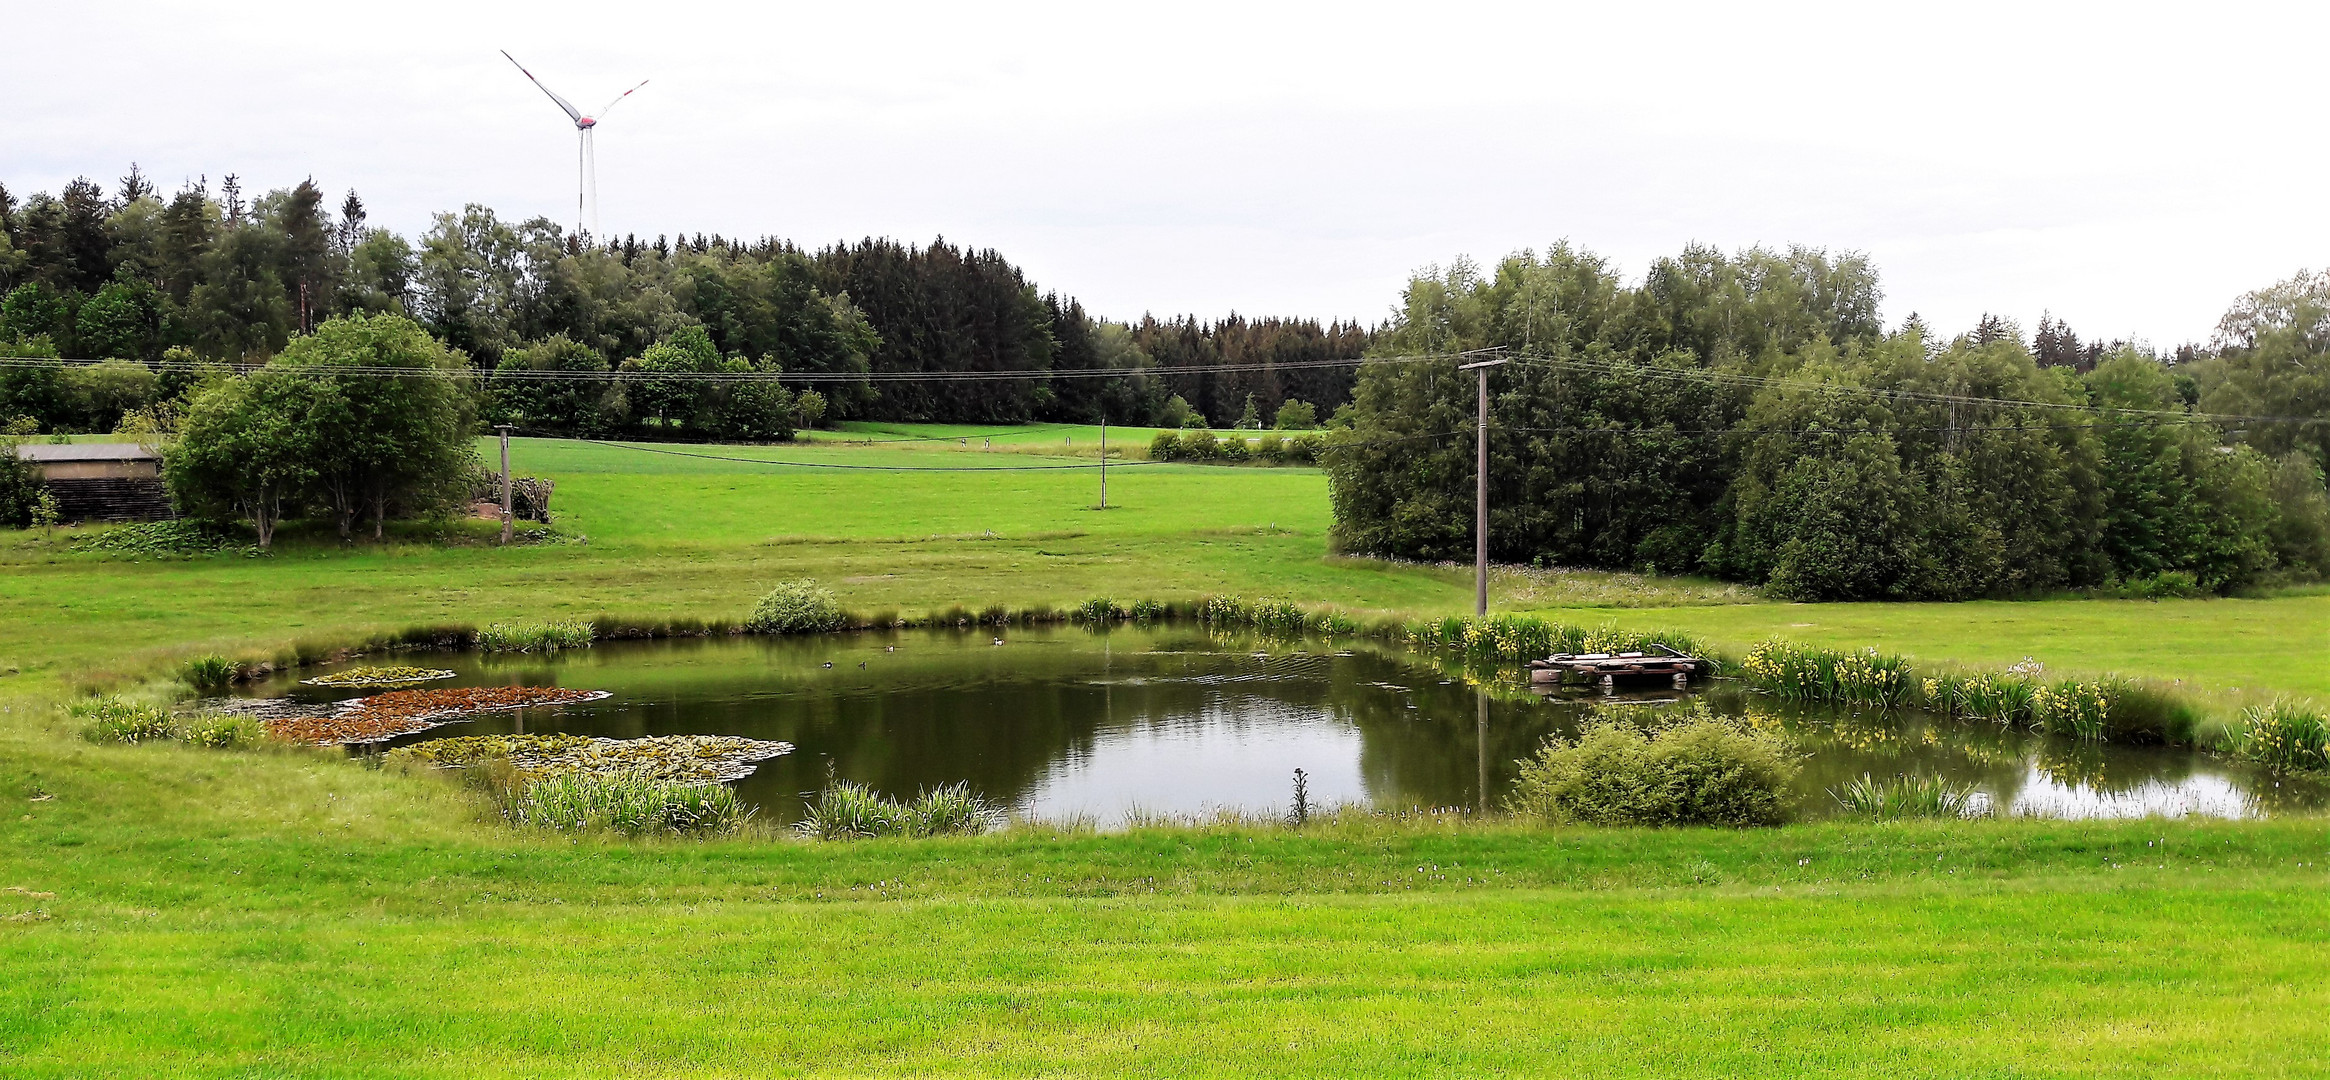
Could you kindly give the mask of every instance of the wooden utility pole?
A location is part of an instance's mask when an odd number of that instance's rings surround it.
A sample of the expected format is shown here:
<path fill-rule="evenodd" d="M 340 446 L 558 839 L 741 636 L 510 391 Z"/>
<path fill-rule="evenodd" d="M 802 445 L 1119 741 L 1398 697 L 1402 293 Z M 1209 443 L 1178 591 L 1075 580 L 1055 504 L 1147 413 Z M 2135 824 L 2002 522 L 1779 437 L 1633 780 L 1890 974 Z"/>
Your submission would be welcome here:
<path fill-rule="evenodd" d="M 497 425 L 500 437 L 501 481 L 501 544 L 506 547 L 513 541 L 513 502 L 510 469 L 509 440 L 511 425 Z"/>
<path fill-rule="evenodd" d="M 1107 434 L 1107 424 L 1104 416 L 1100 425 L 1100 454 L 1099 477 L 1100 496 L 1099 509 L 1103 510 L 1107 509 L 1106 494 Z"/>
<path fill-rule="evenodd" d="M 1488 392 L 1487 381 L 1489 369 L 1506 364 L 1506 359 L 1493 359 L 1459 366 L 1458 370 L 1475 370 L 1478 376 L 1478 402 L 1476 480 L 1476 617 L 1486 616 L 1488 603 L 1488 481 L 1487 476 L 1488 454 Z"/>

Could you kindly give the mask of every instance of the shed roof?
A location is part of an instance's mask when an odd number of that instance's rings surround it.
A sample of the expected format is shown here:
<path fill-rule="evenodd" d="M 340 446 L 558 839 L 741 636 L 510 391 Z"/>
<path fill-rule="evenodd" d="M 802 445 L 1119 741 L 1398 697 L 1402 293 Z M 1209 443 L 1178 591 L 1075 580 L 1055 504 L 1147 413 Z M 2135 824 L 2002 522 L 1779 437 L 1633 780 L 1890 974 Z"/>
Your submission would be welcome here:
<path fill-rule="evenodd" d="M 44 463 L 69 462 L 136 461 L 159 460 L 153 452 L 136 443 L 77 443 L 73 444 L 22 444 L 17 447 L 18 455 L 27 460 Z"/>

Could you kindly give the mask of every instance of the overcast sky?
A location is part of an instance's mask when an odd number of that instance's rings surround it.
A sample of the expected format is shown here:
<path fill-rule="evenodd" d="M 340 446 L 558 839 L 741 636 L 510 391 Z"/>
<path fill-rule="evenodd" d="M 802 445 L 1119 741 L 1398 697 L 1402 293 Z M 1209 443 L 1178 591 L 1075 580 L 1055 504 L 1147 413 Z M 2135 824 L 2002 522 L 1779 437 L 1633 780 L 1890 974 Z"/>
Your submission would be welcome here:
<path fill-rule="evenodd" d="M 642 78 L 653 80 L 599 127 L 597 159 L 604 231 L 780 234 L 809 245 L 879 235 L 991 246 L 1101 315 L 1238 312 L 1381 320 L 1412 270 L 1467 255 L 1482 261 L 1563 239 L 1613 258 L 1629 277 L 1689 242 L 1862 249 L 1882 268 L 1889 323 L 1914 312 L 1950 331 L 1994 311 L 2031 326 L 2050 309 L 2086 338 L 2136 336 L 2163 347 L 2206 337 L 2236 294 L 2330 261 L 2320 60 L 2330 5 L 1949 3 L 1917 16 L 1880 4 L 1173 4 L 579 3 L 524 9 L 479 3 L 6 4 L 7 64 L 0 66 L 0 177 L 19 197 L 85 173 L 112 183 L 134 159 L 163 186 L 237 171 L 250 192 L 313 177 L 330 192 L 359 189 L 378 224 L 417 234 L 433 212 L 479 201 L 511 217 L 574 218 L 574 128 L 496 53 L 506 47 L 552 87 L 589 110 Z"/>

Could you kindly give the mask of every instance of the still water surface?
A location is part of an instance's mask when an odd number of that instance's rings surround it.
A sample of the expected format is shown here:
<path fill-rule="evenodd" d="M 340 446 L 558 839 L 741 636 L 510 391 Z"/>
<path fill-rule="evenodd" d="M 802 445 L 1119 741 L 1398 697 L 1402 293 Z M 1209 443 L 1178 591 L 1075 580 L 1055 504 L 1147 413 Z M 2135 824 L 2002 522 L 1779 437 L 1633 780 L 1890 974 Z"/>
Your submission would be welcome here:
<path fill-rule="evenodd" d="M 1121 823 L 1127 813 L 1283 812 L 1290 800 L 1293 769 L 1305 769 L 1313 804 L 1362 803 L 1380 807 L 1477 806 L 1504 798 L 1523 759 L 1550 735 L 1574 733 L 1590 699 L 1517 693 L 1486 694 L 1426 656 L 1379 644 L 1217 637 L 1196 626 L 1091 631 L 1069 628 L 910 632 L 666 642 L 611 642 L 549 658 L 453 653 L 399 655 L 395 661 L 456 670 L 460 678 L 430 685 L 548 685 L 610 691 L 610 698 L 565 708 L 490 714 L 399 741 L 523 730 L 621 738 L 673 734 L 726 734 L 793 742 L 795 753 L 764 763 L 738 787 L 765 815 L 792 822 L 828 773 L 898 796 L 957 780 L 1024 815 Z M 1769 713 L 1806 755 L 1797 798 L 1808 817 L 1836 811 L 1827 791 L 1863 774 L 1932 773 L 1976 784 L 1994 812 L 2055 817 L 2170 815 L 2244 816 L 2325 805 L 2324 790 L 2183 748 L 2091 746 L 1940 717 L 1784 710 L 1720 682 L 1704 693 L 1719 711 Z M 364 694 L 297 685 L 287 677 L 253 691 L 323 701 Z"/>

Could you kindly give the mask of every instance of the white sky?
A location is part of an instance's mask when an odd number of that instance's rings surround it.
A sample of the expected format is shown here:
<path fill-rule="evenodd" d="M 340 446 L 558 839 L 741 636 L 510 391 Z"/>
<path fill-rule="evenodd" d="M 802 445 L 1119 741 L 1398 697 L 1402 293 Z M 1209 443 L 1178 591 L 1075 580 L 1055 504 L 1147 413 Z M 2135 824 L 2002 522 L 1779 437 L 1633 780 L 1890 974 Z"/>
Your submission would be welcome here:
<path fill-rule="evenodd" d="M 417 234 L 432 211 L 480 201 L 510 216 L 574 216 L 574 129 L 500 57 L 503 47 L 585 109 L 652 78 L 597 131 L 601 216 L 606 232 L 776 233 L 811 245 L 874 234 L 991 246 L 1101 315 L 1242 313 L 1382 319 L 1413 269 L 1567 239 L 1616 259 L 1629 277 L 1690 241 L 1864 249 L 1884 272 L 1889 323 L 1914 311 L 1952 332 L 1993 311 L 2031 326 L 2049 308 L 2087 338 L 2133 336 L 2164 346 L 2206 337 L 2233 296 L 2330 260 L 2330 217 L 2320 196 L 2330 151 L 2318 128 L 2329 5 L 1950 3 L 1913 15 L 1883 4 L 852 4 L 124 3 L 88 6 L 0 0 L 0 179 L 21 197 L 86 172 L 108 185 L 135 159 L 169 191 L 185 176 L 239 172 L 251 192 L 313 176 L 331 193 L 358 188 L 378 223 Z"/>

